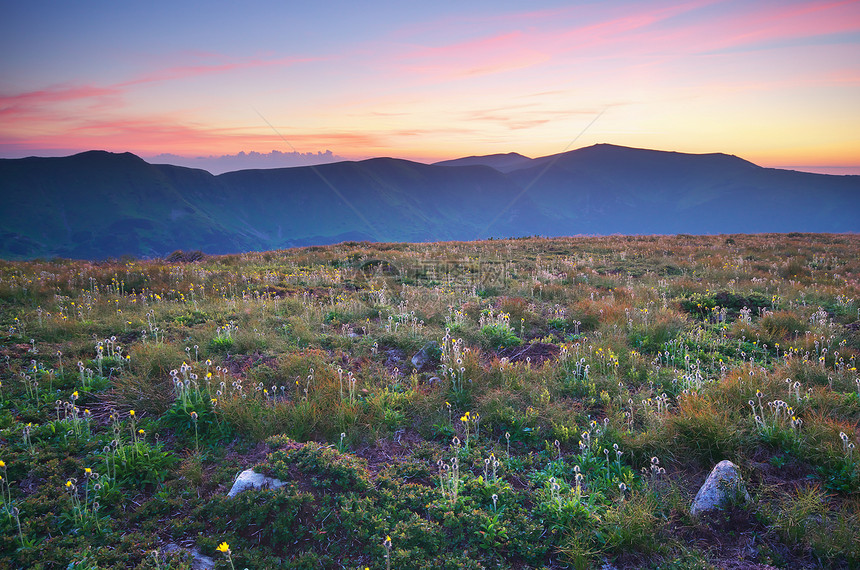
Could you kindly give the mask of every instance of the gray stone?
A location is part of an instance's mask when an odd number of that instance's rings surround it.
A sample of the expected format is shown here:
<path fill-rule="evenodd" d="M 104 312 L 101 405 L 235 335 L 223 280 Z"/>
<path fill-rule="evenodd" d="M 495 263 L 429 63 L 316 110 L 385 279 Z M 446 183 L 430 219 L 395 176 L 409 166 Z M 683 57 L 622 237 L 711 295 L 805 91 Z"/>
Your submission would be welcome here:
<path fill-rule="evenodd" d="M 249 489 L 259 489 L 265 487 L 275 489 L 285 485 L 282 481 L 264 475 L 256 472 L 251 469 L 248 469 L 239 474 L 228 494 L 229 497 L 233 497 L 242 492 Z"/>
<path fill-rule="evenodd" d="M 751 498 L 745 487 L 736 465 L 727 460 L 723 460 L 715 466 L 693 500 L 691 507 L 691 513 L 694 517 L 698 517 L 704 513 L 717 509 L 735 502 L 750 502 Z"/>
<path fill-rule="evenodd" d="M 434 341 L 430 341 L 419 351 L 412 357 L 411 362 L 415 368 L 419 371 L 430 363 L 439 353 L 439 345 Z"/>
<path fill-rule="evenodd" d="M 211 557 L 204 555 L 195 548 L 191 550 L 192 559 L 191 564 L 192 570 L 211 570 L 215 568 L 215 561 Z"/>
<path fill-rule="evenodd" d="M 168 554 L 179 551 L 186 557 L 190 557 L 191 567 L 192 570 L 211 570 L 215 568 L 215 562 L 212 558 L 201 553 L 196 547 L 190 548 L 184 548 L 174 543 L 168 543 L 163 549 L 164 553 Z"/>

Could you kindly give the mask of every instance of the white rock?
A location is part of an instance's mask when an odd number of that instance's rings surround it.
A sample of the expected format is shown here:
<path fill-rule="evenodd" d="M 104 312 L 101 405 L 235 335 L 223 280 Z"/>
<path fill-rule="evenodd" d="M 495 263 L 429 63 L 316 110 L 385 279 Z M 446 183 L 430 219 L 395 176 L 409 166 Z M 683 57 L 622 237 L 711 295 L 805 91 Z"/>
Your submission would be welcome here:
<path fill-rule="evenodd" d="M 256 472 L 252 469 L 248 469 L 239 474 L 227 496 L 233 497 L 242 492 L 249 489 L 259 489 L 265 487 L 275 489 L 285 485 L 282 481 L 264 475 Z"/>
<path fill-rule="evenodd" d="M 691 507 L 691 513 L 695 518 L 706 512 L 717 509 L 734 501 L 742 500 L 749 503 L 751 500 L 735 464 L 727 460 L 723 460 L 715 466 L 693 500 Z"/>
<path fill-rule="evenodd" d="M 167 554 L 175 552 L 182 552 L 185 557 L 190 557 L 191 567 L 192 570 L 211 570 L 215 568 L 215 562 L 212 558 L 202 554 L 196 547 L 190 548 L 184 548 L 174 543 L 166 544 L 163 550 Z"/>
<path fill-rule="evenodd" d="M 210 557 L 202 554 L 196 548 L 191 551 L 192 560 L 191 565 L 192 570 L 211 570 L 215 568 L 215 561 Z"/>
<path fill-rule="evenodd" d="M 419 371 L 431 362 L 433 358 L 434 351 L 438 351 L 438 343 L 431 341 L 424 345 L 420 351 L 419 351 L 412 357 L 411 362 L 415 368 L 415 369 Z"/>

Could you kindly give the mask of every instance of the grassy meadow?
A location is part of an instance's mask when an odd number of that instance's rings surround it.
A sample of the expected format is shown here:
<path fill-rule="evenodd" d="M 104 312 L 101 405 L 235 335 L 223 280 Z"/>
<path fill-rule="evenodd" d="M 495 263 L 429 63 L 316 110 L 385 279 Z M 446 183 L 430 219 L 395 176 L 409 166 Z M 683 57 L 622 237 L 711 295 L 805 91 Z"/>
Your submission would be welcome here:
<path fill-rule="evenodd" d="M 192 549 L 213 559 L 217 568 L 479 569 L 570 568 L 860 568 L 860 377 L 860 235 L 781 235 L 590 237 L 413 244 L 350 244 L 214 257 L 178 252 L 165 260 L 94 262 L 60 260 L 0 263 L 0 569 L 189 568 Z M 723 458 L 738 464 L 752 498 L 701 518 L 690 516 L 690 502 L 712 467 Z M 251 467 L 285 485 L 226 496 L 237 474 Z"/>

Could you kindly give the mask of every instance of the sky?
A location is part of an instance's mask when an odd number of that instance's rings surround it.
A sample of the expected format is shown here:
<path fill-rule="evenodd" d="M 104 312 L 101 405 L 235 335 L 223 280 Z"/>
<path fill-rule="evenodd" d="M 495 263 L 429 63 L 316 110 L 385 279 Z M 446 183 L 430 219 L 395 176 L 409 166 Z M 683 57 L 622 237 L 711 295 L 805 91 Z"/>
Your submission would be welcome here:
<path fill-rule="evenodd" d="M 4 1 L 0 33 L 0 157 L 57 156 L 93 149 L 177 158 L 255 156 L 303 160 L 359 159 L 387 156 L 430 162 L 464 156 L 516 152 L 535 158 L 598 143 L 695 153 L 725 152 L 767 166 L 836 173 L 860 173 L 860 1 L 689 1 L 685 2 L 448 0 L 429 2 L 234 2 Z"/>

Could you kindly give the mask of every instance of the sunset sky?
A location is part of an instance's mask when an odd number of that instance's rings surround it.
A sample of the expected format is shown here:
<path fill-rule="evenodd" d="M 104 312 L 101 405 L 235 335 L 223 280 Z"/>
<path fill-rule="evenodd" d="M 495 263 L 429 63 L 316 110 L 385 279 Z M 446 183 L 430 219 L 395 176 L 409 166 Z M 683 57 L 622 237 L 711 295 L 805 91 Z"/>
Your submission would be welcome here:
<path fill-rule="evenodd" d="M 253 152 L 327 151 L 348 159 L 391 156 L 427 162 L 469 155 L 515 151 L 530 156 L 548 155 L 600 142 L 682 152 L 727 152 L 764 166 L 837 167 L 833 172 L 860 173 L 860 1 L 692 1 L 686 2 L 572 1 L 302 2 L 4 2 L 0 42 L 0 157 L 64 155 L 90 149 L 133 152 L 148 158 L 165 152 L 188 157 Z"/>

